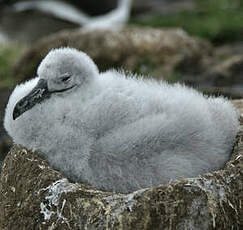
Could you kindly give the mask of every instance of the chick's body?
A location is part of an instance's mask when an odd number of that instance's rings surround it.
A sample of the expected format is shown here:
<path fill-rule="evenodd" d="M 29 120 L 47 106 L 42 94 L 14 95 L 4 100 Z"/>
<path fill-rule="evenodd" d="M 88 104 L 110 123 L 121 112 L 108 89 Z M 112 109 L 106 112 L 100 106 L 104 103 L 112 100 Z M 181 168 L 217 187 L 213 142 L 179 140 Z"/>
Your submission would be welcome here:
<path fill-rule="evenodd" d="M 17 87 L 10 98 L 5 117 L 5 127 L 16 143 L 37 151 L 42 156 L 55 168 L 61 171 L 71 180 L 90 184 L 97 188 L 101 189 L 127 193 L 139 189 L 165 183 L 172 179 L 183 177 L 193 177 L 202 173 L 218 169 L 226 162 L 229 157 L 238 128 L 237 113 L 232 104 L 223 98 L 207 98 L 197 91 L 178 84 L 170 85 L 164 82 L 140 79 L 112 70 L 100 74 L 94 71 L 93 78 L 68 92 L 61 92 L 53 93 L 49 98 L 33 107 L 15 120 L 10 119 L 14 106 L 19 99 L 25 97 L 35 86 L 39 78 L 35 79 Z"/>

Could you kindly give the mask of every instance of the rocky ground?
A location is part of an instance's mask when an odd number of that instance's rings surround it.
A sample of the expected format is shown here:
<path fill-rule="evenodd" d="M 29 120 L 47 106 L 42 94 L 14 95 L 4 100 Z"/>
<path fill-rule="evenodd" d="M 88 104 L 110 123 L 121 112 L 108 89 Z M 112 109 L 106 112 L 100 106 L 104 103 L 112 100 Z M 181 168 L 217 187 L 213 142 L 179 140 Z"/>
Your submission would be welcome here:
<path fill-rule="evenodd" d="M 220 87 L 224 93 L 233 98 L 242 98 L 243 77 L 241 77 L 243 72 L 242 64 L 243 60 L 243 48 L 238 45 L 238 52 L 233 51 L 234 47 L 225 46 L 221 48 L 214 48 L 210 42 L 194 37 L 190 36 L 184 31 L 180 29 L 158 29 L 135 27 L 125 27 L 122 31 L 96 31 L 96 33 L 79 30 L 66 30 L 43 39 L 36 43 L 24 54 L 15 67 L 14 75 L 18 80 L 26 79 L 34 75 L 37 67 L 43 57 L 48 53 L 50 49 L 63 46 L 70 46 L 82 50 L 91 56 L 99 66 L 100 70 L 105 70 L 109 68 L 123 68 L 139 74 L 148 75 L 158 79 L 164 79 L 172 82 L 179 81 L 198 88 L 202 88 L 206 92 L 220 94 Z"/>

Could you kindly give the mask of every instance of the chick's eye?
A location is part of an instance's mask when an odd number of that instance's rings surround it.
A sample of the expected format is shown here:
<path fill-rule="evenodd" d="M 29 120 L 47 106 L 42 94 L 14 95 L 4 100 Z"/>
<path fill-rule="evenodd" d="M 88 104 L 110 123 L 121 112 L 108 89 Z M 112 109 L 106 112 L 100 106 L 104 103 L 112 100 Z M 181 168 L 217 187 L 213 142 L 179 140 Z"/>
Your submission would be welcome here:
<path fill-rule="evenodd" d="M 61 81 L 65 82 L 69 80 L 71 78 L 69 77 L 65 77 L 61 79 L 63 80 Z"/>
<path fill-rule="evenodd" d="M 62 76 L 61 75 L 61 80 L 62 82 L 66 82 L 70 80 L 71 76 L 71 74 L 66 74 Z"/>

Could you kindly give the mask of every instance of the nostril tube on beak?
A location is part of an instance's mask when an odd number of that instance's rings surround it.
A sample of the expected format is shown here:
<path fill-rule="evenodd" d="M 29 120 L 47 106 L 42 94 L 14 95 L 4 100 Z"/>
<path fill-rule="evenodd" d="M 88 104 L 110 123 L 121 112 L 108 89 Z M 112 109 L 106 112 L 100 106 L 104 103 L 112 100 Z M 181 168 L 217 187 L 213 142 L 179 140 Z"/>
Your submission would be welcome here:
<path fill-rule="evenodd" d="M 23 101 L 25 100 L 21 101 L 18 103 L 19 108 L 20 107 L 24 107 L 28 105 L 28 101 Z"/>

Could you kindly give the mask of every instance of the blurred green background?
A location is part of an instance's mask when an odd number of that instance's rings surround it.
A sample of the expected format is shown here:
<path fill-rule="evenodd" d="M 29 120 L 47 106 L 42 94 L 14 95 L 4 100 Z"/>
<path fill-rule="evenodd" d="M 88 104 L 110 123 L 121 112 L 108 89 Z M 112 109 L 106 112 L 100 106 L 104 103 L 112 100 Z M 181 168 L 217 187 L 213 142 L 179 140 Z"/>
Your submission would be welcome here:
<path fill-rule="evenodd" d="M 196 36 L 204 38 L 210 40 L 213 44 L 217 45 L 221 45 L 225 43 L 234 42 L 239 40 L 243 41 L 243 0 L 195 0 L 195 10 L 187 10 L 179 12 L 175 14 L 161 15 L 154 15 L 149 17 L 145 19 L 131 19 L 131 22 L 141 26 L 162 27 L 178 27 L 182 28 L 190 34 Z"/>
<path fill-rule="evenodd" d="M 220 46 L 231 43 L 239 42 L 243 42 L 243 0 L 194 0 L 194 10 L 184 10 L 177 12 L 158 14 L 156 13 L 143 16 L 132 15 L 129 22 L 130 25 L 147 26 L 158 28 L 170 27 L 175 28 L 181 28 L 188 32 L 190 35 L 200 37 L 209 40 L 214 46 Z M 0 86 L 5 87 L 10 87 L 14 86 L 16 82 L 11 73 L 12 68 L 18 58 L 26 48 L 26 46 L 18 43 L 19 44 L 0 45 Z"/>

